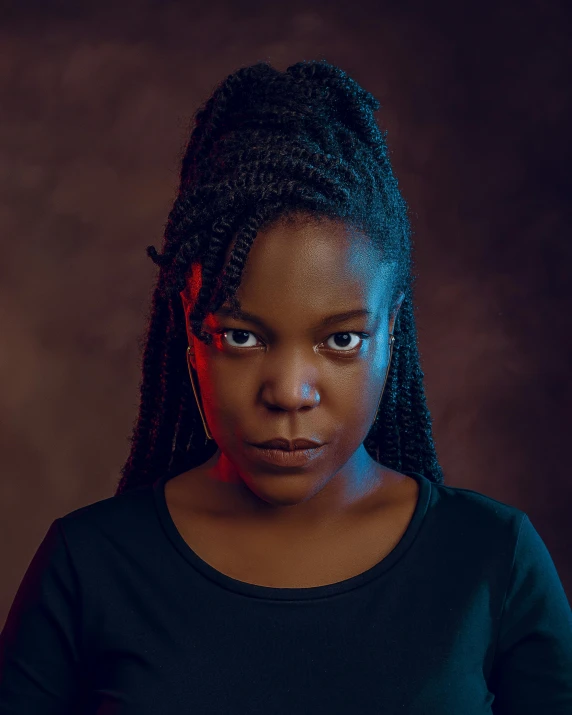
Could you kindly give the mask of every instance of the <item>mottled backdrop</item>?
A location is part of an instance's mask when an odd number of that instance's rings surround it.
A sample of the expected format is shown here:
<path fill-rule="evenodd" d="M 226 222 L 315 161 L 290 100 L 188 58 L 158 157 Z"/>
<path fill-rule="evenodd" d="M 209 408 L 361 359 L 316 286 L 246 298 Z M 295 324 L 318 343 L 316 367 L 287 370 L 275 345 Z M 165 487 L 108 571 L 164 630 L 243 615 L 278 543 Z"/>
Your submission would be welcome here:
<path fill-rule="evenodd" d="M 139 348 L 156 269 L 144 250 L 151 243 L 160 248 L 163 228 L 176 193 L 179 164 L 195 109 L 224 77 L 241 66 L 265 59 L 281 70 L 298 60 L 323 58 L 343 68 L 383 103 L 377 119 L 387 131 L 395 169 L 414 216 L 419 340 L 437 447 L 448 484 L 480 492 L 526 511 L 551 552 L 568 595 L 572 598 L 572 484 L 569 465 L 571 389 L 570 182 L 571 66 L 570 9 L 554 0 L 507 2 L 331 2 L 311 0 L 289 2 L 61 1 L 12 1 L 0 8 L 0 423 L 1 475 L 0 510 L 0 623 L 4 621 L 21 578 L 51 521 L 76 508 L 112 496 L 128 451 L 128 441 L 138 408 Z"/>

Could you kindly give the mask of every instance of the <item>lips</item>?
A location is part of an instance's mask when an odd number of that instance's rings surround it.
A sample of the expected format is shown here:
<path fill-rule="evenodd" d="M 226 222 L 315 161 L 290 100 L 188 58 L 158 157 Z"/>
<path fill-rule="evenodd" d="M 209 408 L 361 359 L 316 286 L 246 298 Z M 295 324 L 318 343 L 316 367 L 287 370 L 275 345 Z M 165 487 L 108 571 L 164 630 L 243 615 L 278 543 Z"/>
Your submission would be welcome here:
<path fill-rule="evenodd" d="M 292 440 L 288 440 L 284 438 L 273 438 L 273 439 L 258 443 L 250 443 L 258 447 L 273 449 L 278 449 L 288 451 L 293 451 L 301 449 L 310 449 L 320 447 L 323 443 L 318 441 L 304 438 L 297 438 Z"/>
<path fill-rule="evenodd" d="M 277 448 L 272 448 L 260 447 L 256 445 L 251 445 L 247 443 L 246 452 L 254 464 L 256 464 L 258 469 L 262 466 L 266 475 L 291 473 L 295 471 L 308 469 L 322 457 L 327 447 L 325 443 L 318 447 L 312 442 L 313 447 L 304 449 L 295 449 L 291 451 Z"/>

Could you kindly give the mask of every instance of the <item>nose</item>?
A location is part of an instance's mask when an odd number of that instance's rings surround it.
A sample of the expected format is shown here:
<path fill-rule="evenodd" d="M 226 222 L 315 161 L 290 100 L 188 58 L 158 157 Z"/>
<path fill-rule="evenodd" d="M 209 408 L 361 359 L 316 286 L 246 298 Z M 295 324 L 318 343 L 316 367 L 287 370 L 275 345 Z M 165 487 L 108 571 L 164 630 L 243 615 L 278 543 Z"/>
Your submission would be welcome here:
<path fill-rule="evenodd" d="M 288 412 L 295 412 L 301 410 L 308 410 L 320 404 L 320 397 L 318 386 L 320 375 L 320 368 L 318 364 L 320 357 L 316 351 L 309 356 L 307 347 L 289 347 L 283 343 L 274 345 L 265 357 L 260 378 L 260 394 L 261 400 L 270 411 L 282 410 Z"/>

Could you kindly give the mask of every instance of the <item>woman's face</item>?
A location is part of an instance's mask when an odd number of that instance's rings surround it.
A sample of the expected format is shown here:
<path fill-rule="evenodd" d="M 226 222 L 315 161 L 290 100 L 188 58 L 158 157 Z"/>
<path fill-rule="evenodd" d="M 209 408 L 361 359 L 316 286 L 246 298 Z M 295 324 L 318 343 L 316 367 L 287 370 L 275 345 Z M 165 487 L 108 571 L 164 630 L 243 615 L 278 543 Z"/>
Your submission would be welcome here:
<path fill-rule="evenodd" d="M 192 364 L 197 372 L 201 402 L 209 429 L 220 450 L 208 462 L 212 479 L 241 486 L 242 491 L 264 511 L 290 519 L 318 517 L 353 502 L 380 468 L 367 452 L 362 444 L 375 418 L 389 358 L 389 339 L 403 295 L 390 313 L 390 268 L 381 266 L 380 255 L 367 238 L 348 229 L 344 224 L 331 221 L 316 223 L 301 220 L 292 224 L 280 222 L 258 234 L 250 251 L 237 295 L 242 311 L 258 317 L 259 321 L 232 318 L 224 309 L 208 315 L 202 328 L 214 336 L 210 347 L 193 337 L 188 321 L 192 301 L 196 298 L 201 278 L 198 264 L 182 296 L 185 312 Z M 275 469 L 256 458 L 247 443 L 266 441 L 275 437 L 312 439 L 327 443 L 319 457 L 301 468 Z M 356 310 L 356 316 L 324 323 L 328 317 Z"/>

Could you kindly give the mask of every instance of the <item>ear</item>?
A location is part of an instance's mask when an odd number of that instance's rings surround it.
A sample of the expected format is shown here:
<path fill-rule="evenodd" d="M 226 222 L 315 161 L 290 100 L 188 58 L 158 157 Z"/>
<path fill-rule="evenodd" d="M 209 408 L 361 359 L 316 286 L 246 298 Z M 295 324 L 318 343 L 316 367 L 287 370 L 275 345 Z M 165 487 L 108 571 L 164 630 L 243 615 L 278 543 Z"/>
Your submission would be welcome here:
<path fill-rule="evenodd" d="M 400 308 L 405 297 L 405 293 L 401 292 L 394 304 L 389 323 L 389 333 L 393 335 L 395 323 Z"/>
<path fill-rule="evenodd" d="M 194 341 L 194 336 L 191 331 L 188 321 L 188 317 L 191 307 L 190 301 L 185 291 L 181 291 L 180 296 L 182 301 L 188 345 L 189 348 L 188 353 L 188 359 L 196 372 L 196 365 Z"/>

